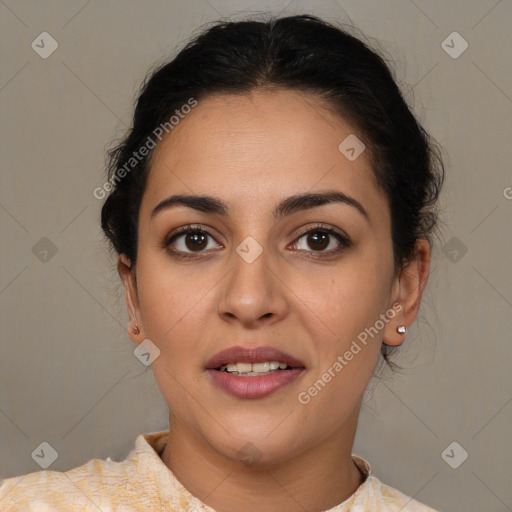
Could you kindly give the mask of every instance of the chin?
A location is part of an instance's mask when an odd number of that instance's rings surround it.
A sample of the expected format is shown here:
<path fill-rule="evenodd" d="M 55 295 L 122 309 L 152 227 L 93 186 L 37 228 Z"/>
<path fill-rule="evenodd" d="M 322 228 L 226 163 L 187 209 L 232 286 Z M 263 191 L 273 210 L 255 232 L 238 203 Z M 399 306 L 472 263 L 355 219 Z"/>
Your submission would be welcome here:
<path fill-rule="evenodd" d="M 211 445 L 220 453 L 228 458 L 239 462 L 248 467 L 254 467 L 272 465 L 282 463 L 288 460 L 301 451 L 297 444 L 297 432 L 288 432 L 281 429 L 277 432 L 276 428 L 279 422 L 275 422 L 273 426 L 274 431 L 271 429 L 267 430 L 257 429 L 248 425 L 244 428 L 239 425 L 236 431 L 228 430 L 231 435 L 224 433 L 222 440 L 210 440 Z M 295 439 L 293 443 L 289 440 Z"/>

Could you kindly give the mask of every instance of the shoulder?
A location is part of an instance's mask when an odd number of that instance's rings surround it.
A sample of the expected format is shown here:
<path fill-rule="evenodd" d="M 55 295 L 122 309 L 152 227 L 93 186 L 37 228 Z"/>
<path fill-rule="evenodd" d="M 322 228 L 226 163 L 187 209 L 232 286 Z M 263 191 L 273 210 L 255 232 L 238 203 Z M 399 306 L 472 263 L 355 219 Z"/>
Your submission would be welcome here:
<path fill-rule="evenodd" d="M 327 512 L 345 512 L 349 510 L 355 512 L 371 511 L 374 512 L 437 512 L 437 511 L 419 502 L 396 489 L 381 482 L 378 478 L 371 474 L 371 467 L 367 460 L 353 454 L 354 461 L 362 473 L 366 477 L 364 481 L 353 495 L 348 500 Z"/>
<path fill-rule="evenodd" d="M 109 460 L 92 459 L 85 464 L 65 472 L 45 470 L 3 480 L 0 484 L 0 508 L 7 510 L 28 511 L 92 510 L 96 511 L 103 506 L 108 510 L 121 505 L 130 505 L 122 510 L 144 510 L 137 505 L 151 508 L 155 499 L 159 500 L 158 478 L 149 478 L 162 470 L 162 465 L 151 440 L 157 447 L 165 432 L 151 434 L 141 435 L 136 440 L 135 447 L 124 461 L 118 462 Z M 137 506 L 132 508 L 136 497 Z M 160 501 L 156 501 L 156 505 L 160 506 Z"/>
<path fill-rule="evenodd" d="M 428 506 L 421 503 L 396 489 L 381 482 L 377 477 L 370 475 L 368 480 L 367 501 L 373 505 L 372 510 L 379 510 L 391 512 L 438 512 Z"/>

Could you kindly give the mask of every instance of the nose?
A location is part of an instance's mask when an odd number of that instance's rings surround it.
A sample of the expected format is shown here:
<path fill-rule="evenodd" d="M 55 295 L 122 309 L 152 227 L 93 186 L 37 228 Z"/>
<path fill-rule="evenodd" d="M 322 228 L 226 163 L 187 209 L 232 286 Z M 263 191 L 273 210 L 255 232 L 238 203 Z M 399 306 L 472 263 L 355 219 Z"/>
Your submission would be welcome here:
<path fill-rule="evenodd" d="M 265 249 L 257 259 L 249 263 L 235 252 L 232 254 L 231 270 L 227 275 L 219 299 L 217 309 L 219 316 L 228 323 L 240 323 L 244 328 L 253 329 L 268 324 L 272 324 L 284 318 L 288 309 L 288 304 L 285 294 L 285 286 L 278 277 L 278 272 L 269 266 L 270 262 Z"/>

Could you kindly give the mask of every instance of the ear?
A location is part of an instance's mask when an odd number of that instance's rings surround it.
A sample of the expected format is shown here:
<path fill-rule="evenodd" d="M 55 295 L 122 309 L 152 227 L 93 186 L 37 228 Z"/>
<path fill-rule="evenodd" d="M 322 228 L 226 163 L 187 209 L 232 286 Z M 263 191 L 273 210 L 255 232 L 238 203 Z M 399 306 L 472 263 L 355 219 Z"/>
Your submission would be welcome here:
<path fill-rule="evenodd" d="M 139 306 L 135 270 L 132 266 L 130 260 L 123 254 L 121 254 L 118 259 L 117 269 L 125 288 L 125 293 L 126 303 L 129 319 L 127 330 L 129 338 L 137 345 L 141 343 L 145 338 Z"/>
<path fill-rule="evenodd" d="M 396 314 L 390 322 L 386 324 L 383 334 L 383 343 L 392 346 L 398 346 L 402 344 L 405 338 L 405 334 L 397 332 L 398 326 L 405 326 L 409 328 L 416 318 L 419 310 L 422 294 L 427 282 L 429 276 L 431 251 L 429 242 L 425 239 L 419 239 L 416 244 L 414 259 L 403 268 L 395 279 L 393 286 L 392 298 L 393 308 Z"/>

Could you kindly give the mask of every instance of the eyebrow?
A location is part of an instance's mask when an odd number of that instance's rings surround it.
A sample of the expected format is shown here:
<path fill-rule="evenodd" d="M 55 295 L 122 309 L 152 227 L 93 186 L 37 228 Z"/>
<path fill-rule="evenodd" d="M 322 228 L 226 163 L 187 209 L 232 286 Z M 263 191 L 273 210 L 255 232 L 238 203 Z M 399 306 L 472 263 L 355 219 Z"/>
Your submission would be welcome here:
<path fill-rule="evenodd" d="M 275 218 L 281 218 L 297 212 L 332 203 L 342 203 L 353 207 L 359 211 L 368 222 L 371 222 L 368 213 L 359 201 L 339 191 L 328 191 L 320 193 L 307 193 L 290 196 L 279 203 L 274 209 L 272 213 Z M 152 211 L 150 217 L 153 218 L 160 212 L 178 206 L 185 206 L 201 212 L 226 216 L 228 215 L 228 205 L 221 200 L 211 196 L 199 195 L 180 194 L 173 195 L 161 201 Z"/>

